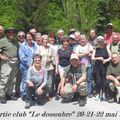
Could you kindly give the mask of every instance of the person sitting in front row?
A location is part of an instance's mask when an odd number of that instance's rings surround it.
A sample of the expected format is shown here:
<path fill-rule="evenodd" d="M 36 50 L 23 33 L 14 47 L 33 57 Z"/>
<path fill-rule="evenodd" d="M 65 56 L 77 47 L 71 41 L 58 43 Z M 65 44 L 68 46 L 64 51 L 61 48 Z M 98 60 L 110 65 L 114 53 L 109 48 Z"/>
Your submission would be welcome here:
<path fill-rule="evenodd" d="M 107 79 L 106 83 L 109 94 L 108 93 L 109 97 L 108 102 L 110 103 L 114 102 L 116 95 L 116 91 L 119 92 L 118 91 L 119 87 L 120 89 L 120 61 L 119 54 L 117 53 L 112 53 L 111 60 L 111 64 L 108 66 L 107 71 L 106 79 Z M 116 90 L 115 92 L 115 88 Z"/>
<path fill-rule="evenodd" d="M 69 67 L 70 67 L 68 71 L 66 71 L 61 81 L 61 96 L 63 97 L 62 102 L 62 103 L 66 103 L 71 102 L 71 101 L 76 99 L 77 101 L 77 98 L 79 102 L 79 106 L 85 106 L 86 102 L 87 91 L 86 76 L 86 66 L 81 64 L 79 64 L 79 59 L 77 55 L 78 54 L 72 54 L 70 58 L 70 61 L 71 63 Z"/>
<path fill-rule="evenodd" d="M 30 108 L 34 101 L 36 100 L 37 104 L 43 104 L 45 94 L 46 86 L 45 88 L 47 81 L 47 72 L 46 68 L 42 67 L 41 64 L 42 57 L 40 55 L 36 54 L 34 58 L 33 65 L 28 69 L 27 78 L 27 91 L 26 100 L 27 98 L 25 107 L 26 109 Z"/>

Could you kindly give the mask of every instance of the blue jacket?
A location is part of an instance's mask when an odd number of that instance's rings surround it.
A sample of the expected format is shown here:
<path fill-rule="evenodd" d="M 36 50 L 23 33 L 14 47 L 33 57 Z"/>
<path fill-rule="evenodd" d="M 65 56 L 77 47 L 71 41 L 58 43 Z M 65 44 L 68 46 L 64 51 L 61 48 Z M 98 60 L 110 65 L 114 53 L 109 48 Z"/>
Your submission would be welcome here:
<path fill-rule="evenodd" d="M 24 70 L 28 69 L 28 67 L 32 65 L 34 56 L 35 56 L 35 54 L 37 47 L 33 41 L 32 46 L 33 47 L 28 46 L 27 42 L 26 42 L 22 43 L 22 44 L 19 49 L 18 56 L 19 54 L 20 64 L 20 69 Z"/>

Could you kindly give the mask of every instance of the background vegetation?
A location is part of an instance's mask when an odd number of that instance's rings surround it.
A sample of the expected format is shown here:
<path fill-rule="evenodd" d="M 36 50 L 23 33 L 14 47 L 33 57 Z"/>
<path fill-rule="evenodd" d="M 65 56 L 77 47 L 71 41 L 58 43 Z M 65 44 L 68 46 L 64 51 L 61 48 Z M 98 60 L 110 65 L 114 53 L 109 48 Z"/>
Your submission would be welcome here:
<path fill-rule="evenodd" d="M 6 28 L 10 26 L 14 26 L 17 30 L 23 30 L 27 31 L 31 28 L 34 27 L 38 30 L 43 33 L 45 32 L 52 31 L 56 33 L 57 30 L 61 28 L 65 30 L 66 34 L 71 28 L 74 28 L 78 30 L 80 30 L 80 32 L 88 33 L 91 28 L 93 28 L 97 29 L 98 33 L 101 34 L 104 32 L 106 24 L 109 22 L 112 22 L 114 26 L 115 31 L 120 32 L 120 0 L 0 0 L 0 24 L 4 26 Z"/>

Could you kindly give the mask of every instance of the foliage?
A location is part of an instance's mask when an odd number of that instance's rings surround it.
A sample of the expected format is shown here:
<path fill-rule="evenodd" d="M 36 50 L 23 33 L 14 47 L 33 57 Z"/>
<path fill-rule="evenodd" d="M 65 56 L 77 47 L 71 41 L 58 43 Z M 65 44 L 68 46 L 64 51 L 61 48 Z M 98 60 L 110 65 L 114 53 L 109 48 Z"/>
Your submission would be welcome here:
<path fill-rule="evenodd" d="M 88 33 L 90 29 L 95 28 L 96 28 L 99 34 L 103 34 L 105 30 L 106 25 L 108 22 L 112 22 L 114 26 L 115 31 L 116 31 L 120 32 L 120 26 L 119 28 L 120 20 L 120 1 L 118 0 L 0 0 L 0 24 L 4 26 L 6 28 L 10 26 L 14 26 L 18 30 L 22 29 L 26 31 L 27 31 L 32 27 L 34 27 L 41 32 L 46 32 L 51 31 L 55 32 L 60 28 L 64 29 L 66 33 L 72 28 L 74 28 L 80 31 L 81 32 Z"/>

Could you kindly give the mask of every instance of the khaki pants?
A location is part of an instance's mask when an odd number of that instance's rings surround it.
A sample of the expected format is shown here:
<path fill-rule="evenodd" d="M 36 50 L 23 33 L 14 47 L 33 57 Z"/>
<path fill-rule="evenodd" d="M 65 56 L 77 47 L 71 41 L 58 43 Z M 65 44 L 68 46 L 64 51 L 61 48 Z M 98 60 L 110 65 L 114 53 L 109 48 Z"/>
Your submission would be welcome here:
<path fill-rule="evenodd" d="M 18 61 L 1 61 L 1 65 L 0 76 L 0 97 L 5 97 L 6 94 L 11 95 L 13 91 L 14 85 L 16 80 L 16 76 L 18 67 Z"/>
<path fill-rule="evenodd" d="M 67 97 L 68 98 L 73 96 L 74 95 L 74 91 L 73 93 L 72 88 L 73 84 L 70 83 L 66 83 L 64 89 L 64 93 L 63 97 Z M 77 92 L 79 92 L 80 96 L 87 96 L 87 83 L 86 82 L 82 82 L 77 88 Z"/>

